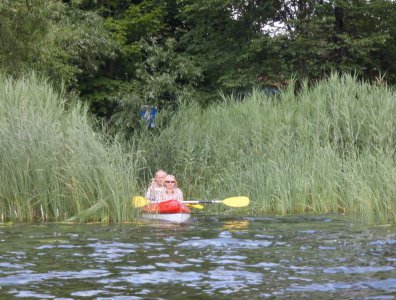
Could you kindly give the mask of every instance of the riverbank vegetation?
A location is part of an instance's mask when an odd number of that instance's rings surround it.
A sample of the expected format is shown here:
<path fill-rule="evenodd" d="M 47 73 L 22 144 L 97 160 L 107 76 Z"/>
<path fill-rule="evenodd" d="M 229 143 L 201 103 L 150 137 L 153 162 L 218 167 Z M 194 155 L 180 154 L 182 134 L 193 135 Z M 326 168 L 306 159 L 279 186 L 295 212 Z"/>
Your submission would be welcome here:
<path fill-rule="evenodd" d="M 122 221 L 131 219 L 130 196 L 134 190 L 136 182 L 134 164 L 138 159 L 124 153 L 120 145 L 116 142 L 109 143 L 101 134 L 93 130 L 85 106 L 78 102 L 66 104 L 64 95 L 55 92 L 49 83 L 38 78 L 33 74 L 15 81 L 0 74 L 0 188 L 0 221 L 117 221 Z"/>
<path fill-rule="evenodd" d="M 176 175 L 187 199 L 220 199 L 244 194 L 250 197 L 252 204 L 242 212 L 248 215 L 277 214 L 308 214 L 339 213 L 355 216 L 367 222 L 387 223 L 396 221 L 395 177 L 396 173 L 395 154 L 395 92 L 386 86 L 364 83 L 349 75 L 335 75 L 311 87 L 303 85 L 297 95 L 293 83 L 280 94 L 270 96 L 255 89 L 243 99 L 227 97 L 205 109 L 194 103 L 181 103 L 181 109 L 171 116 L 160 113 L 156 129 L 145 129 L 122 145 L 114 139 L 106 139 L 104 134 L 94 131 L 86 107 L 76 100 L 65 103 L 64 95 L 54 91 L 49 83 L 39 79 L 34 74 L 16 81 L 1 75 L 0 92 L 2 96 L 0 115 L 0 208 L 2 221 L 107 221 L 116 222 L 133 220 L 135 215 L 130 201 L 133 195 L 141 194 L 152 172 L 158 168 L 163 168 Z M 208 205 L 205 210 L 209 212 L 219 211 Z"/>
<path fill-rule="evenodd" d="M 180 112 L 172 116 L 171 123 L 157 134 L 142 134 L 139 147 L 153 170 L 159 166 L 176 173 L 187 196 L 208 199 L 214 197 L 222 198 L 235 195 L 248 195 L 252 201 L 248 213 L 292 214 L 309 213 L 344 213 L 357 216 L 369 222 L 396 222 L 396 186 L 393 180 L 396 174 L 395 153 L 395 116 L 396 109 L 395 92 L 385 86 L 369 84 L 357 81 L 355 76 L 333 76 L 310 88 L 305 83 L 297 96 L 293 83 L 278 96 L 270 96 L 255 90 L 242 101 L 229 97 L 205 110 L 196 105 L 184 104 Z"/>
<path fill-rule="evenodd" d="M 128 221 L 135 217 L 130 205 L 131 196 L 142 193 L 156 168 L 163 168 L 175 174 L 188 198 L 212 199 L 247 194 L 253 202 L 244 213 L 344 213 L 358 216 L 369 222 L 395 222 L 394 174 L 395 122 L 394 88 L 396 84 L 396 2 L 391 0 L 361 1 L 256 1 L 202 0 L 186 1 L 166 0 L 112 1 L 68 0 L 5 0 L 0 2 L 0 133 L 0 221 Z M 140 115 L 142 107 L 155 106 L 159 111 L 154 128 L 147 128 Z"/>

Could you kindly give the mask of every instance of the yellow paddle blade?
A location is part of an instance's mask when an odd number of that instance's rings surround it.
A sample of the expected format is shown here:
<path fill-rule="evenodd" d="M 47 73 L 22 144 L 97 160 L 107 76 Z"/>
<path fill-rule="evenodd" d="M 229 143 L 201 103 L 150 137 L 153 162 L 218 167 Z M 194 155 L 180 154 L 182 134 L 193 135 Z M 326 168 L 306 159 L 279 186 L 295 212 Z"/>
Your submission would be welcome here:
<path fill-rule="evenodd" d="M 187 205 L 186 203 L 186 206 L 191 207 L 197 209 L 201 209 L 201 210 L 205 207 L 199 204 L 192 204 L 188 203 Z"/>
<path fill-rule="evenodd" d="M 148 204 L 148 200 L 145 197 L 141 196 L 136 196 L 134 197 L 133 198 L 133 206 L 136 207 L 142 207 Z"/>
<path fill-rule="evenodd" d="M 249 203 L 249 198 L 244 196 L 239 196 L 237 197 L 233 197 L 227 198 L 221 201 L 224 203 L 224 204 L 232 207 L 244 207 L 248 205 Z"/>

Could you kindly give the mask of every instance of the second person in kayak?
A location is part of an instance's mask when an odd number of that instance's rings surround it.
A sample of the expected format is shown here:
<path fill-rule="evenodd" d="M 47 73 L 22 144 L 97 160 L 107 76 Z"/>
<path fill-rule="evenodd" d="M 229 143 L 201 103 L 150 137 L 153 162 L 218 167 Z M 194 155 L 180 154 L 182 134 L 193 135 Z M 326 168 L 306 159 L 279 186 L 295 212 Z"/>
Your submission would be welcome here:
<path fill-rule="evenodd" d="M 169 200 L 174 200 L 183 201 L 183 194 L 181 190 L 177 187 L 177 183 L 176 179 L 174 175 L 167 175 L 164 180 L 165 188 L 161 194 L 159 196 L 159 202 L 161 202 Z"/>
<path fill-rule="evenodd" d="M 164 182 L 166 175 L 167 177 L 167 172 L 161 169 L 157 170 L 153 179 L 152 180 L 150 185 L 147 190 L 145 195 L 146 199 L 150 200 L 151 201 L 158 202 L 159 200 L 160 195 L 165 191 L 165 186 Z"/>

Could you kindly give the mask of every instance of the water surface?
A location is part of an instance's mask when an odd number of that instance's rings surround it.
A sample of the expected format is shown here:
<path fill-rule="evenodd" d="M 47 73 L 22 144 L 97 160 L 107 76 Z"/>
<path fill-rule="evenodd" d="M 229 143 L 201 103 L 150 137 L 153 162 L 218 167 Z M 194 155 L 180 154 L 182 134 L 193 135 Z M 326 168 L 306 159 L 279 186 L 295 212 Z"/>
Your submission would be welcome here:
<path fill-rule="evenodd" d="M 144 222 L 112 225 L 94 224 L 26 224 L 0 225 L 0 299 L 22 298 L 27 299 L 279 299 L 396 299 L 396 226 L 368 226 L 335 216 L 238 218 L 228 218 L 200 216 L 185 224 L 175 224 Z"/>

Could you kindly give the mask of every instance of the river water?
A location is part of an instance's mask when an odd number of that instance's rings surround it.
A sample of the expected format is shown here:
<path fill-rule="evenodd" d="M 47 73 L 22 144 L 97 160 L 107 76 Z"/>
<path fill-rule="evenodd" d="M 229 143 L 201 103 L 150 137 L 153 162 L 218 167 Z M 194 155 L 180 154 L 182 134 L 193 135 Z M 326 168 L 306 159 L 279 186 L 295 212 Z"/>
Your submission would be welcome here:
<path fill-rule="evenodd" d="M 240 218 L 236 217 L 199 216 L 184 224 L 175 224 L 144 222 L 111 225 L 95 224 L 26 224 L 0 225 L 0 299 L 228 299 L 396 299 L 396 226 L 369 226 L 336 216 L 325 216 Z"/>

